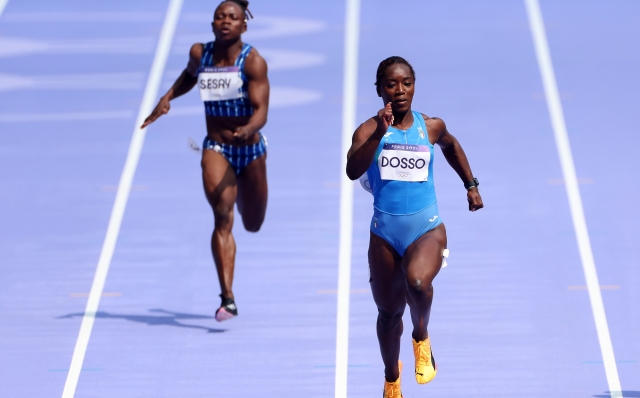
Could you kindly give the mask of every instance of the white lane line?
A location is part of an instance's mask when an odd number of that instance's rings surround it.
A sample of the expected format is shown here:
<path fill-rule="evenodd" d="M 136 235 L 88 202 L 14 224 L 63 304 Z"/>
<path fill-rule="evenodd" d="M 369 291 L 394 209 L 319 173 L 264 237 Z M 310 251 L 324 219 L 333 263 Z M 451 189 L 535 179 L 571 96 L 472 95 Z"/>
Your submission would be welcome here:
<path fill-rule="evenodd" d="M 139 160 L 144 141 L 146 130 L 140 129 L 140 125 L 152 110 L 156 100 L 178 20 L 182 6 L 184 0 L 170 0 L 157 47 L 155 55 L 134 129 L 132 138 L 113 207 L 101 253 L 85 310 L 63 393 L 61 398 L 73 398 L 74 396 L 95 319 L 118 236 L 136 168 Z"/>
<path fill-rule="evenodd" d="M 0 0 L 0 17 L 1 17 L 4 10 L 8 2 L 8 0 Z"/>
<path fill-rule="evenodd" d="M 525 0 L 528 15 L 536 53 L 542 77 L 544 89 L 554 133 L 564 179 L 575 232 L 591 305 L 604 364 L 606 376 L 611 397 L 622 397 L 621 387 L 614 354 L 595 264 L 592 251 L 571 149 L 564 118 L 562 106 L 554 72 L 543 20 L 538 0 Z"/>
<path fill-rule="evenodd" d="M 341 184 L 340 205 L 340 222 L 338 272 L 336 346 L 335 398 L 347 398 L 347 390 L 348 352 L 349 336 L 349 319 L 351 264 L 352 243 L 353 183 L 346 175 L 346 155 L 351 145 L 351 138 L 356 126 L 356 114 L 359 32 L 360 6 L 360 0 L 346 0 L 344 63 L 342 143 L 340 177 Z"/>

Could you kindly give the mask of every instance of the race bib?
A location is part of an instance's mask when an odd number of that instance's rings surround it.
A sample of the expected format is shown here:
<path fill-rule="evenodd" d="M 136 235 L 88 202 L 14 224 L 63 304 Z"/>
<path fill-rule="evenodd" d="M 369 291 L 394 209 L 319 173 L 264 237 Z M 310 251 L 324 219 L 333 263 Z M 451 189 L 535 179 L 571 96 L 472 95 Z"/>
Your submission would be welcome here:
<path fill-rule="evenodd" d="M 242 89 L 243 81 L 240 75 L 239 67 L 235 66 L 229 67 L 203 67 L 198 76 L 198 85 L 202 101 L 210 101 L 233 100 L 238 99 L 243 97 Z"/>
<path fill-rule="evenodd" d="M 383 149 L 378 158 L 378 164 L 380 175 L 382 180 L 395 180 L 413 182 L 418 182 L 427 181 L 430 158 L 430 148 L 425 145 L 413 145 L 385 143 Z"/>

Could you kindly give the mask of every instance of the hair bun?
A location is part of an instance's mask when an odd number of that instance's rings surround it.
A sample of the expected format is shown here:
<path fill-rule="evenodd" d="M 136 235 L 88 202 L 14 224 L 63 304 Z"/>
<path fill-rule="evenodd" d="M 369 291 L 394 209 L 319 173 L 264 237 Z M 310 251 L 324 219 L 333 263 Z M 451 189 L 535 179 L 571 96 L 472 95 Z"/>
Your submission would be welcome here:
<path fill-rule="evenodd" d="M 248 0 L 224 0 L 219 4 L 221 4 L 228 1 L 236 4 L 241 7 L 241 8 L 244 13 L 246 18 L 250 18 L 253 19 L 253 17 L 252 13 L 248 10 L 249 2 Z"/>

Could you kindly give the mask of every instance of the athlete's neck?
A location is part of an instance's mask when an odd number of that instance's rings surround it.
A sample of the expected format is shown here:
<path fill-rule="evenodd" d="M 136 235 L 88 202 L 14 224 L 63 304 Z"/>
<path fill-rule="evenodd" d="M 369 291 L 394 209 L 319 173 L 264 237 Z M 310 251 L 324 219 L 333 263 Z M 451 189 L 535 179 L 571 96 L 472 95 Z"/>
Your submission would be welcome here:
<path fill-rule="evenodd" d="M 243 42 L 241 40 L 241 36 L 237 38 L 232 40 L 223 41 L 223 40 L 216 39 L 214 43 L 214 59 L 217 61 L 224 60 L 233 64 L 239 55 L 242 50 L 243 46 Z"/>
<path fill-rule="evenodd" d="M 413 115 L 410 109 L 409 111 L 403 113 L 397 112 L 393 112 L 393 122 L 392 127 L 402 130 L 406 130 L 410 128 L 413 124 L 414 120 L 413 119 Z"/>

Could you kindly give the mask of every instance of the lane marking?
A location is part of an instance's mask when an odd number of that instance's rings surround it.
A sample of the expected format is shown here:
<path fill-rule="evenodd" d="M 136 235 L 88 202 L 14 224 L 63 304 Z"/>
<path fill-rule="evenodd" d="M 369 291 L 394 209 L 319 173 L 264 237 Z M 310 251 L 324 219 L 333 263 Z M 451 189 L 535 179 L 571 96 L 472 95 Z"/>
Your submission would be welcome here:
<path fill-rule="evenodd" d="M 135 125 L 132 138 L 113 207 L 101 253 L 80 328 L 69 370 L 61 398 L 73 398 L 75 393 L 79 377 L 95 319 L 118 236 L 136 168 L 139 160 L 145 137 L 146 129 L 139 129 L 144 120 L 152 110 L 156 100 L 182 6 L 184 0 L 170 0 L 145 90 L 143 98 Z"/>
<path fill-rule="evenodd" d="M 353 219 L 353 183 L 346 175 L 346 155 L 351 145 L 351 138 L 356 126 L 357 83 L 358 63 L 360 0 L 346 0 L 344 62 L 343 91 L 342 136 L 340 179 L 340 222 L 338 268 L 336 343 L 335 398 L 347 398 L 347 392 L 349 325 L 349 312 Z"/>
<path fill-rule="evenodd" d="M 628 364 L 632 363 L 636 363 L 639 361 L 635 360 L 617 360 L 616 363 Z M 596 360 L 594 361 L 584 361 L 581 363 L 586 364 L 603 364 L 603 361 L 601 360 Z"/>
<path fill-rule="evenodd" d="M 601 285 L 600 288 L 602 290 L 618 290 L 620 289 L 620 285 Z M 576 285 L 574 286 L 568 286 L 567 289 L 570 290 L 588 290 L 588 287 L 585 285 Z"/>
<path fill-rule="evenodd" d="M 120 297 L 123 295 L 119 292 L 106 292 L 102 293 L 101 297 Z M 89 297 L 91 293 L 71 293 L 70 292 L 69 297 L 76 298 L 85 297 Z"/>
<path fill-rule="evenodd" d="M 536 54 L 540 70 L 549 112 L 559 156 L 572 217 L 578 247 L 585 277 L 605 370 L 606 376 L 611 397 L 619 398 L 623 396 L 606 316 L 585 217 L 574 163 L 561 102 L 554 71 L 542 16 L 538 0 L 524 0 L 528 16 Z"/>
<path fill-rule="evenodd" d="M 367 364 L 349 364 L 348 367 L 351 368 L 361 368 L 368 367 L 371 365 Z M 314 368 L 335 368 L 335 365 L 314 365 Z"/>
<path fill-rule="evenodd" d="M 130 191 L 141 192 L 147 191 L 148 190 L 148 186 L 144 185 L 132 185 L 130 189 Z M 102 186 L 101 189 L 102 192 L 117 192 L 118 190 L 118 186 Z"/>
<path fill-rule="evenodd" d="M 595 183 L 595 179 L 593 178 L 578 178 L 577 180 L 579 185 L 590 185 Z M 563 179 L 548 179 L 547 181 L 549 185 L 563 185 L 565 184 L 565 180 Z"/>
<path fill-rule="evenodd" d="M 8 0 L 0 0 L 0 16 L 1 18 L 2 14 L 8 3 Z"/>
<path fill-rule="evenodd" d="M 84 372 L 91 371 L 101 371 L 104 369 L 100 368 L 82 368 L 83 373 Z M 67 372 L 70 370 L 68 369 L 49 369 L 48 372 Z"/>

